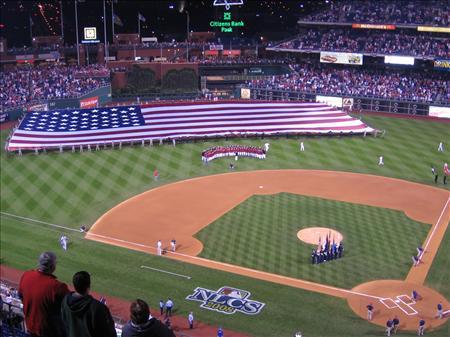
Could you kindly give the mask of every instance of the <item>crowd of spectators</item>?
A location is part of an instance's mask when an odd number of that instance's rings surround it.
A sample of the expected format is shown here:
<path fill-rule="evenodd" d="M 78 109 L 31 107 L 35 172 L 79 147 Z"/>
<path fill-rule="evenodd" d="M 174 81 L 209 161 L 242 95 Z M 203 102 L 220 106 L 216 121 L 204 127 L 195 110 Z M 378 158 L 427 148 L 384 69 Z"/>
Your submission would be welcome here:
<path fill-rule="evenodd" d="M 56 64 L 52 65 L 26 66 L 17 67 L 10 71 L 0 72 L 0 104 L 3 109 L 18 107 L 31 102 L 45 100 L 78 97 L 100 87 L 110 84 L 109 71 L 105 68 L 98 65 L 85 66 L 85 67 L 61 65 Z"/>
<path fill-rule="evenodd" d="M 70 291 L 66 284 L 58 280 L 54 274 L 56 267 L 56 255 L 51 252 L 45 252 L 40 255 L 37 269 L 27 271 L 22 275 L 18 290 L 2 284 L 0 301 L 2 312 L 0 325 L 5 324 L 0 329 L 5 332 L 11 332 L 10 336 L 39 337 L 78 337 L 82 336 L 103 337 L 116 337 L 118 332 L 122 337 L 149 337 L 153 336 L 168 337 L 175 337 L 170 325 L 162 322 L 151 316 L 148 304 L 139 298 L 130 304 L 130 321 L 123 326 L 115 323 L 105 300 L 98 300 L 90 295 L 91 277 L 87 271 L 79 271 L 73 275 L 73 291 Z M 11 308 L 4 312 L 4 304 L 13 305 L 18 309 L 17 314 L 13 315 Z"/>
<path fill-rule="evenodd" d="M 334 95 L 343 95 L 405 100 L 423 102 L 448 103 L 450 99 L 450 81 L 447 74 L 443 73 L 432 72 L 384 69 L 369 69 L 334 65 L 308 64 L 294 64 L 295 73 L 282 76 L 275 76 L 268 79 L 249 81 L 249 87 L 274 90 L 281 90 Z"/>
<path fill-rule="evenodd" d="M 303 32 L 293 39 L 279 44 L 275 48 L 299 50 L 316 50 L 329 51 L 352 52 L 358 52 L 370 54 L 396 54 L 414 56 L 426 56 L 450 58 L 450 40 L 444 38 L 427 35 L 416 32 L 409 32 L 403 31 L 397 32 L 383 32 L 371 30 L 361 30 L 334 28 L 325 30 L 321 29 L 309 29 Z"/>
<path fill-rule="evenodd" d="M 326 10 L 310 15 L 303 19 L 304 21 L 325 22 L 367 23 L 380 24 L 432 25 L 435 26 L 448 26 L 450 21 L 450 7 L 447 0 L 438 0 L 428 1 L 418 0 L 414 1 L 406 0 L 395 0 L 397 1 L 383 0 L 374 1 L 370 0 L 344 0 L 346 1 L 332 2 Z"/>
<path fill-rule="evenodd" d="M 227 57 L 226 55 L 221 57 L 217 56 L 213 57 L 212 56 L 201 59 L 199 59 L 196 57 L 191 57 L 189 61 L 197 62 L 203 65 L 226 65 L 231 64 L 229 65 L 244 64 L 253 64 L 257 65 L 262 64 L 288 64 L 293 62 L 292 58 L 285 57 L 263 58 L 259 58 L 255 56 L 249 56 Z"/>

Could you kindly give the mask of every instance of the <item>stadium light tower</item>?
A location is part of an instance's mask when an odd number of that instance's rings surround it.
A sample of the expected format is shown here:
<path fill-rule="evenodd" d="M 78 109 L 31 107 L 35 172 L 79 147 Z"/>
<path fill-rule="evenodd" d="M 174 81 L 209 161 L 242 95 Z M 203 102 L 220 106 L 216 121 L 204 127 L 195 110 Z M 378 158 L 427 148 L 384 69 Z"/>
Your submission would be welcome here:
<path fill-rule="evenodd" d="M 79 45 L 78 27 L 78 21 L 77 10 L 77 6 L 78 0 L 75 0 L 74 3 L 75 11 L 75 15 L 76 33 L 76 40 L 77 58 L 77 64 L 80 65 Z"/>
<path fill-rule="evenodd" d="M 187 16 L 187 38 L 186 43 L 187 41 L 186 50 L 186 59 L 188 63 L 189 61 L 189 22 L 190 20 L 189 11 L 185 10 L 185 12 Z"/>
<path fill-rule="evenodd" d="M 186 1 L 180 1 L 179 4 L 178 9 L 179 13 L 183 13 L 183 11 L 186 15 L 186 32 L 187 34 L 186 39 L 186 59 L 188 63 L 189 61 L 189 25 L 190 17 L 189 12 L 186 8 Z"/>

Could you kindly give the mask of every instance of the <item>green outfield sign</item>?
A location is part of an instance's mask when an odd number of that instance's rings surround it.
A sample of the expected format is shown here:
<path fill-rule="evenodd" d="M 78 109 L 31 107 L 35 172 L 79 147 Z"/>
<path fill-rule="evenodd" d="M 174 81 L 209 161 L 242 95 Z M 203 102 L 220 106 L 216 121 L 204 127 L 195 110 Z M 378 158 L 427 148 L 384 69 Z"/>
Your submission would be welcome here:
<path fill-rule="evenodd" d="M 232 20 L 232 17 L 231 12 L 224 12 L 223 19 L 219 21 L 220 20 L 214 21 L 210 21 L 209 25 L 213 28 L 217 28 L 216 27 L 220 28 L 220 31 L 224 33 L 232 33 L 234 28 L 244 27 L 245 23 L 241 20 L 240 21 L 236 21 Z"/>

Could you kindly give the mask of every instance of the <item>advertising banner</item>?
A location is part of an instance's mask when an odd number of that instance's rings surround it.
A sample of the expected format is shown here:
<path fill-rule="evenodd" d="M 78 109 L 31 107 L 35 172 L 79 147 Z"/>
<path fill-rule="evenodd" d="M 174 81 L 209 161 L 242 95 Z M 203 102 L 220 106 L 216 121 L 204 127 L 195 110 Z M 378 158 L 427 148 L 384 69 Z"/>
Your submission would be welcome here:
<path fill-rule="evenodd" d="M 44 103 L 40 104 L 35 104 L 28 106 L 28 111 L 47 111 L 49 110 L 48 105 L 47 103 Z"/>
<path fill-rule="evenodd" d="M 209 47 L 210 50 L 222 50 L 224 49 L 222 44 L 210 44 Z"/>
<path fill-rule="evenodd" d="M 390 64 L 411 65 L 414 65 L 415 60 L 414 57 L 398 56 L 385 56 L 384 61 L 385 63 Z"/>
<path fill-rule="evenodd" d="M 354 99 L 352 98 L 343 98 L 343 102 L 342 107 L 344 108 L 351 109 L 353 105 L 354 101 Z"/>
<path fill-rule="evenodd" d="M 0 112 L 0 123 L 6 122 L 9 118 L 9 116 L 7 112 L 1 111 Z"/>
<path fill-rule="evenodd" d="M 241 98 L 244 99 L 250 99 L 251 97 L 251 90 L 248 88 L 241 88 Z"/>
<path fill-rule="evenodd" d="M 450 118 L 450 107 L 444 107 L 434 106 L 430 106 L 429 109 L 429 116 L 443 118 Z"/>
<path fill-rule="evenodd" d="M 338 97 L 326 96 L 317 95 L 316 98 L 316 102 L 325 103 L 331 106 L 342 108 L 343 104 L 343 99 L 342 97 Z"/>
<path fill-rule="evenodd" d="M 434 68 L 437 70 L 446 71 L 450 71 L 450 59 L 435 59 L 434 62 Z"/>
<path fill-rule="evenodd" d="M 440 27 L 422 26 L 418 26 L 417 29 L 418 31 L 431 32 L 449 33 L 450 33 L 450 27 Z"/>
<path fill-rule="evenodd" d="M 352 28 L 361 29 L 371 29 L 390 30 L 395 30 L 396 28 L 396 26 L 395 25 L 387 24 L 366 24 L 354 23 L 353 25 L 352 23 Z"/>
<path fill-rule="evenodd" d="M 229 49 L 231 50 L 223 50 L 223 54 L 224 56 L 228 56 L 232 57 L 239 56 L 241 54 L 241 50 L 237 49 L 238 50 L 234 49 Z"/>
<path fill-rule="evenodd" d="M 362 65 L 363 63 L 363 54 L 353 53 L 328 52 L 320 52 L 320 62 L 323 63 L 332 63 L 347 64 Z"/>
<path fill-rule="evenodd" d="M 205 52 L 205 56 L 218 56 L 219 52 L 218 50 L 206 50 Z"/>
<path fill-rule="evenodd" d="M 93 96 L 95 97 L 84 98 L 86 99 L 80 99 L 80 107 L 81 109 L 94 108 L 98 106 L 98 101 L 99 97 L 97 96 Z"/>

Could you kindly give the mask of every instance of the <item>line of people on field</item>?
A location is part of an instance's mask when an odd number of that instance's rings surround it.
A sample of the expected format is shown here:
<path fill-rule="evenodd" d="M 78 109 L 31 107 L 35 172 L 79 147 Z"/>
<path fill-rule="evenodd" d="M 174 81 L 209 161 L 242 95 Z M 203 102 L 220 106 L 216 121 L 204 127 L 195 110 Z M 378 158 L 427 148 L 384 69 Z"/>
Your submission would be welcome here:
<path fill-rule="evenodd" d="M 218 158 L 234 156 L 236 161 L 238 157 L 251 157 L 259 159 L 265 159 L 267 150 L 259 147 L 254 146 L 234 145 L 228 146 L 217 146 L 209 148 L 201 152 L 202 162 L 206 164 L 210 161 Z"/>
<path fill-rule="evenodd" d="M 314 264 L 321 264 L 321 263 L 329 261 L 338 259 L 342 257 L 343 257 L 344 247 L 343 243 L 341 242 L 337 244 L 333 242 L 332 244 L 326 244 L 320 248 L 318 249 L 313 249 L 311 255 L 311 263 Z"/>

